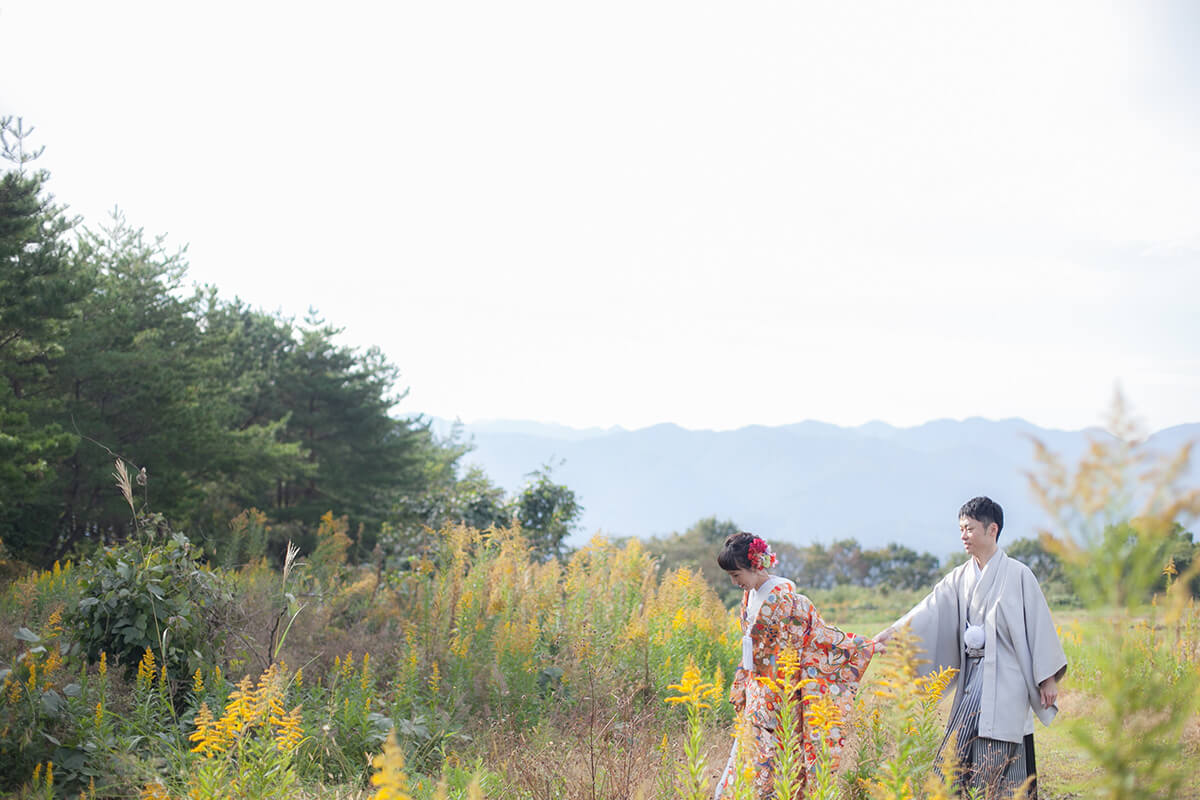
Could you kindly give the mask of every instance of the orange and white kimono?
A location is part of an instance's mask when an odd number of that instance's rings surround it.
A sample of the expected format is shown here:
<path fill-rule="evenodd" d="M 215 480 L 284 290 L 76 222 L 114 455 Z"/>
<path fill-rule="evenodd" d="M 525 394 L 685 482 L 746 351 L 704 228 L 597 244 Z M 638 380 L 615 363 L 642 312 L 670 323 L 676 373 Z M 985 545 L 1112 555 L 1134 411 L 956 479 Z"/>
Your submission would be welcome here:
<path fill-rule="evenodd" d="M 774 758 L 779 745 L 778 714 L 783 698 L 763 677 L 783 683 L 776 663 L 788 649 L 796 653 L 801 671 L 800 703 L 796 707 L 803 736 L 808 770 L 814 767 L 821 741 L 821 730 L 809 730 L 804 720 L 804 707 L 823 695 L 836 702 L 844 716 L 874 652 L 874 641 L 825 624 L 809 599 L 796 592 L 794 584 L 785 578 L 771 577 L 758 589 L 745 591 L 741 608 L 743 657 L 731 688 L 731 701 L 749 724 L 752 740 L 756 795 L 761 798 L 772 797 L 774 786 Z M 729 789 L 738 766 L 738 748 L 736 744 L 713 796 L 719 800 Z M 826 742 L 836 752 L 845 742 L 839 727 L 834 727 L 828 732 Z"/>

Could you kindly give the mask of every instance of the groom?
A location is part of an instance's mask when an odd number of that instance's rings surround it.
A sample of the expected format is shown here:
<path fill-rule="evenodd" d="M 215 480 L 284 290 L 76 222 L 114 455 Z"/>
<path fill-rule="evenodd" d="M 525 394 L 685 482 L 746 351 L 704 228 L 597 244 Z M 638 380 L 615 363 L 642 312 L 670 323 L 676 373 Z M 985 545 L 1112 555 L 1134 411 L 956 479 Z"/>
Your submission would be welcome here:
<path fill-rule="evenodd" d="M 1037 776 L 1033 744 L 1034 714 L 1047 726 L 1057 713 L 1058 681 L 1065 675 L 1067 663 L 1046 601 L 1035 577 L 1026 565 L 1009 558 L 997 544 L 1004 523 L 1001 506 L 986 497 L 975 497 L 959 509 L 959 528 L 968 560 L 941 580 L 919 604 L 875 638 L 883 642 L 908 623 L 932 669 L 957 667 L 957 690 L 939 757 L 954 757 L 962 771 L 964 786 L 982 788 L 987 797 L 1005 796 L 1029 777 Z M 1036 780 L 1032 781 L 1027 797 L 1036 798 Z M 944 752 L 953 736 L 954 752 Z"/>

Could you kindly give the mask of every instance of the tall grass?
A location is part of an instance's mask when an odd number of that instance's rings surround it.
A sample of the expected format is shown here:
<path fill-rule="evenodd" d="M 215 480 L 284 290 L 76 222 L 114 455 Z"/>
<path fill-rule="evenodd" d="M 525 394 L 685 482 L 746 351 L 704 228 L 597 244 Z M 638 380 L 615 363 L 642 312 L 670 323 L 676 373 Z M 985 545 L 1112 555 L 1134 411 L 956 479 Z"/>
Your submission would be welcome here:
<path fill-rule="evenodd" d="M 595 539 L 564 562 L 536 560 L 519 528 L 482 531 L 453 524 L 433 533 L 427 547 L 396 572 L 348 564 L 345 524 L 331 514 L 324 518 L 312 553 L 291 555 L 283 574 L 258 557 L 219 557 L 245 566 L 212 568 L 235 601 L 204 617 L 224 647 L 184 677 L 165 673 L 155 650 L 118 665 L 112 648 L 91 655 L 65 620 L 94 584 L 91 561 L 13 578 L 0 596 L 0 614 L 8 623 L 0 641 L 0 791 L 16 797 L 365 797 L 661 800 L 707 796 L 735 736 L 746 737 L 724 695 L 726 676 L 738 659 L 738 622 L 698 574 L 685 569 L 662 573 L 642 544 Z M 1038 487 L 1059 525 L 1048 534 L 1092 608 L 1060 630 L 1071 664 L 1063 694 L 1093 697 L 1087 719 L 1064 719 L 1097 779 L 1094 797 L 1184 797 L 1197 786 L 1187 761 L 1197 754 L 1184 729 L 1196 716 L 1200 632 L 1196 604 L 1182 592 L 1190 575 L 1171 575 L 1167 590 L 1153 595 L 1153 583 L 1169 565 L 1157 561 L 1168 524 L 1197 505 L 1196 495 L 1175 488 L 1186 461 L 1150 465 L 1128 438 L 1096 446 L 1077 469 L 1058 464 L 1047 452 Z M 918 681 L 911 645 L 899 638 L 886 656 L 875 658 L 852 711 L 845 719 L 824 708 L 799 708 L 811 730 L 837 727 L 849 743 L 838 763 L 827 749 L 807 755 L 786 729 L 779 731 L 784 794 L 802 784 L 805 798 L 855 800 L 951 796 L 953 766 L 932 763 L 942 734 L 946 674 Z M 851 614 L 895 616 L 877 597 L 843 592 L 817 599 L 831 619 Z M 730 796 L 744 800 L 756 795 L 742 764 Z M 1051 779 L 1056 765 L 1040 764 Z"/>

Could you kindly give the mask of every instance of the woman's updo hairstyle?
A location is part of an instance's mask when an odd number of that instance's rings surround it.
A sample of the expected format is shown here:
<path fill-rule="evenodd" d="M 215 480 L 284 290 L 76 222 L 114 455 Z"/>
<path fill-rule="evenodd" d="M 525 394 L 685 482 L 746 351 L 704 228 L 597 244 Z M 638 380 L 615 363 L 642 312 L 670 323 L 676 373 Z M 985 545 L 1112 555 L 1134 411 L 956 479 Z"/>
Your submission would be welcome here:
<path fill-rule="evenodd" d="M 756 569 L 752 566 L 749 555 L 750 544 L 757 538 L 754 534 L 746 532 L 740 532 L 727 537 L 717 559 L 719 565 L 723 570 L 730 572 L 741 569 L 748 570 Z"/>

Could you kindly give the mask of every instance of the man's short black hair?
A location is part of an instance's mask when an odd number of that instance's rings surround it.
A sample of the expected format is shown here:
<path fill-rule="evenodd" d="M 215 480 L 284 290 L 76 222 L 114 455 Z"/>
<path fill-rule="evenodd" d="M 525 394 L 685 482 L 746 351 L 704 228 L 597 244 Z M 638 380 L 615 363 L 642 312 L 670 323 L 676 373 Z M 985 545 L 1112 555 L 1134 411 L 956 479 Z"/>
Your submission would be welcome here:
<path fill-rule="evenodd" d="M 985 527 L 994 522 L 997 526 L 997 541 L 1003 528 L 1003 512 L 1000 505 L 986 496 L 978 496 L 968 501 L 959 509 L 959 519 L 966 517 L 983 523 Z"/>

